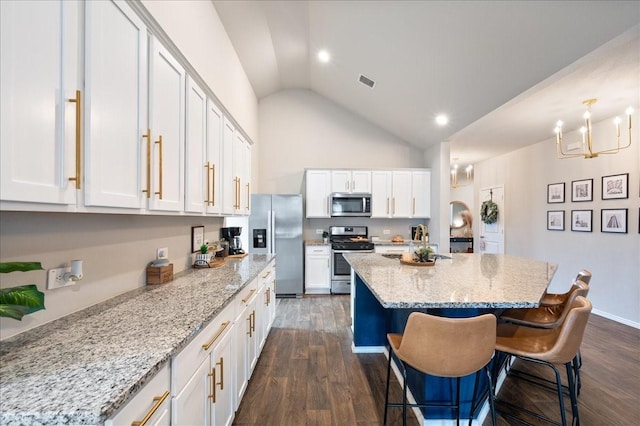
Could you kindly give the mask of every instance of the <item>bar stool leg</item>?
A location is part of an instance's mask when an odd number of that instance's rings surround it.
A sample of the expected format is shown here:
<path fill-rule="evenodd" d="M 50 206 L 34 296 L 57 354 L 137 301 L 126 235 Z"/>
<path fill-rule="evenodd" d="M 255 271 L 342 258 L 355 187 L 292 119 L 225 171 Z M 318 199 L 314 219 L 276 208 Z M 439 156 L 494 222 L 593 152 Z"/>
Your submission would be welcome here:
<path fill-rule="evenodd" d="M 552 364 L 548 364 L 553 368 L 556 378 L 557 387 L 559 402 L 560 410 L 561 414 L 562 426 L 566 426 L 566 418 L 564 406 L 563 393 L 561 378 L 559 370 Z"/>
<path fill-rule="evenodd" d="M 384 412 L 383 425 L 387 425 L 388 403 L 389 396 L 390 378 L 391 366 L 392 354 L 392 350 L 393 349 L 389 348 L 387 376 L 386 385 L 385 407 Z"/>
<path fill-rule="evenodd" d="M 403 421 L 402 426 L 406 426 L 407 418 L 407 379 L 406 368 L 403 364 L 403 417 Z"/>
<path fill-rule="evenodd" d="M 495 402 L 495 398 L 494 387 L 492 381 L 492 375 L 488 365 L 484 367 L 488 380 L 488 397 L 490 406 L 490 410 L 492 419 L 492 426 L 496 426 L 496 419 Z"/>
<path fill-rule="evenodd" d="M 456 377 L 456 404 L 455 408 L 456 412 L 456 425 L 459 426 L 460 418 L 460 377 Z"/>
<path fill-rule="evenodd" d="M 569 393 L 571 401 L 572 411 L 572 426 L 579 426 L 579 418 L 577 400 L 577 384 L 574 380 L 574 374 L 571 370 L 574 368 L 572 362 L 566 363 L 566 368 L 567 372 Z M 577 369 L 575 374 L 577 375 Z"/>

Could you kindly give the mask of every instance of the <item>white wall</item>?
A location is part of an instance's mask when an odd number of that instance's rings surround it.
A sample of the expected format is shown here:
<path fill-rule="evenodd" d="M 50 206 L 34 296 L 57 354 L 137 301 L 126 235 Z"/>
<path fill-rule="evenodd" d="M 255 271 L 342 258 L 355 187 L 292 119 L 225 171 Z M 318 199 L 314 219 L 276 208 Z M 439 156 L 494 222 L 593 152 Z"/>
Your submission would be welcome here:
<path fill-rule="evenodd" d="M 592 159 L 577 158 L 560 160 L 556 158 L 555 137 L 529 147 L 477 164 L 475 170 L 474 188 L 477 201 L 479 188 L 500 184 L 505 184 L 505 253 L 533 258 L 560 264 L 549 290 L 553 292 L 563 292 L 580 269 L 587 268 L 593 273 L 589 296 L 595 312 L 635 326 L 640 327 L 640 237 L 638 228 L 640 201 L 640 128 L 635 127 L 632 147 L 615 155 L 605 155 Z M 601 176 L 629 173 L 629 199 L 601 200 Z M 600 217 L 602 208 L 628 208 L 628 234 L 601 233 Z M 593 209 L 593 233 L 572 232 L 570 226 L 571 210 Z M 571 181 L 593 178 L 593 202 L 571 202 Z M 604 143 L 616 143 L 611 118 L 594 124 L 594 141 L 597 149 L 604 149 Z M 546 231 L 546 214 L 547 210 L 565 210 L 565 231 Z M 565 204 L 547 204 L 547 184 L 566 183 Z M 565 140 L 580 139 L 576 133 L 566 135 Z M 474 218 L 479 214 L 479 205 L 476 201 L 474 209 Z M 479 226 L 474 226 L 477 239 Z M 636 111 L 634 123 L 640 118 Z"/>
<path fill-rule="evenodd" d="M 431 219 L 429 223 L 429 242 L 439 244 L 439 252 L 444 253 L 449 252 L 449 210 L 450 188 L 449 178 L 450 146 L 450 142 L 443 142 L 432 147 L 424 153 L 424 158 L 426 163 L 426 167 L 431 168 Z"/>
<path fill-rule="evenodd" d="M 45 269 L 67 266 L 72 259 L 83 259 L 84 278 L 77 285 L 53 290 L 46 290 L 46 271 L 17 272 L 0 275 L 0 284 L 2 288 L 26 284 L 36 284 L 45 294 L 45 310 L 25 316 L 22 321 L 5 318 L 0 318 L 0 340 L 18 333 L 103 301 L 146 284 L 146 266 L 156 258 L 156 248 L 167 247 L 175 274 L 191 267 L 191 226 L 205 225 L 205 238 L 210 241 L 218 241 L 223 218 L 213 218 L 125 215 L 11 212 L 3 211 L 0 215 L 0 245 L 1 261 L 40 261 Z"/>
<path fill-rule="evenodd" d="M 259 141 L 251 153 L 259 165 L 252 178 L 257 193 L 303 193 L 303 174 L 305 168 L 386 168 L 425 167 L 422 153 L 404 141 L 336 104 L 308 90 L 283 90 L 260 100 L 259 107 Z"/>
<path fill-rule="evenodd" d="M 143 0 L 142 3 L 204 80 L 251 139 L 255 142 L 258 136 L 258 105 L 256 96 L 237 55 L 212 2 L 200 0 Z"/>

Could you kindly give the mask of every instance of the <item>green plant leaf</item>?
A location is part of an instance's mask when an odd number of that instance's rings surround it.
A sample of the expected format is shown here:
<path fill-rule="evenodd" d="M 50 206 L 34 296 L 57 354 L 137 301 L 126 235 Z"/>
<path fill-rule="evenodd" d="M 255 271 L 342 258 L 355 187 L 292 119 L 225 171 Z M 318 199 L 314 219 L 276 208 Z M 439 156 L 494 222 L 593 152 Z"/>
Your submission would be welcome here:
<path fill-rule="evenodd" d="M 0 262 L 0 273 L 8 273 L 16 271 L 22 271 L 20 272 L 35 270 L 43 270 L 42 266 L 40 262 Z"/>
<path fill-rule="evenodd" d="M 29 308 L 25 306 L 16 305 L 0 304 L 0 317 L 6 317 L 15 319 L 21 321 L 22 317 L 28 313 Z"/>
<path fill-rule="evenodd" d="M 45 308 L 44 303 L 44 293 L 39 291 L 35 284 L 13 287 L 4 289 L 0 289 L 0 305 L 18 305 L 23 306 L 26 310 L 25 314 L 29 314 Z M 3 316 L 3 312 L 0 310 L 0 316 Z"/>

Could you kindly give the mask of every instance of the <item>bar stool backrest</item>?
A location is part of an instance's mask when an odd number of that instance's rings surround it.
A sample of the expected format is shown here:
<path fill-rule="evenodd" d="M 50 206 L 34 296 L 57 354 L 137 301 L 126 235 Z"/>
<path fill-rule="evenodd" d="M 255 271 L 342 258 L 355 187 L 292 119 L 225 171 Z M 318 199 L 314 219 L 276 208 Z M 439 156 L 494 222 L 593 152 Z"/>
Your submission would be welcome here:
<path fill-rule="evenodd" d="M 584 269 L 578 273 L 576 278 L 575 281 L 581 281 L 589 285 L 592 277 L 592 273 L 588 270 Z"/>
<path fill-rule="evenodd" d="M 462 377 L 475 372 L 484 367 L 493 356 L 496 338 L 496 317 L 491 314 L 468 318 L 450 318 L 440 317 L 418 312 L 413 312 L 409 316 L 399 347 L 396 353 L 399 358 L 417 370 L 431 375 L 443 377 Z"/>
<path fill-rule="evenodd" d="M 562 325 L 571 309 L 574 302 L 578 297 L 587 297 L 589 290 L 589 286 L 585 283 L 578 280 L 572 286 L 572 288 L 568 295 L 567 301 L 562 304 L 562 310 L 560 315 L 554 322 L 554 327 Z"/>
<path fill-rule="evenodd" d="M 577 296 L 572 302 L 566 318 L 559 330 L 558 336 L 554 345 L 547 353 L 538 355 L 537 358 L 553 363 L 568 363 L 575 357 L 580 348 L 592 306 L 591 302 L 583 296 Z"/>

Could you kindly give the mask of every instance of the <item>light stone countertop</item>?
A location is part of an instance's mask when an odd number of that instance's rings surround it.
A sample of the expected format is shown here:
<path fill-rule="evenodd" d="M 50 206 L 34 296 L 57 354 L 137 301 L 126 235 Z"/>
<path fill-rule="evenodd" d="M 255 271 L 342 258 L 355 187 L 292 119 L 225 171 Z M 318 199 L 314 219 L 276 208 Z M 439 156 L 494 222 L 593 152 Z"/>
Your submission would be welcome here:
<path fill-rule="evenodd" d="M 230 302 L 240 289 L 252 281 L 276 256 L 270 255 L 249 255 L 241 259 L 227 258 L 224 266 L 208 269 L 191 269 L 176 275 L 172 282 L 137 289 L 0 342 L 0 425 L 100 425 L 119 409 Z"/>
<path fill-rule="evenodd" d="M 345 253 L 344 257 L 372 292 L 384 308 L 524 308 L 537 307 L 541 297 L 558 269 L 556 264 L 507 255 L 487 254 L 452 254 L 450 259 L 438 259 L 434 266 L 413 266 L 401 264 L 399 260 L 387 258 L 380 254 L 362 253 Z"/>
<path fill-rule="evenodd" d="M 328 242 L 326 243 L 321 239 L 317 240 L 305 240 L 304 243 L 307 246 L 330 246 L 330 243 Z"/>

